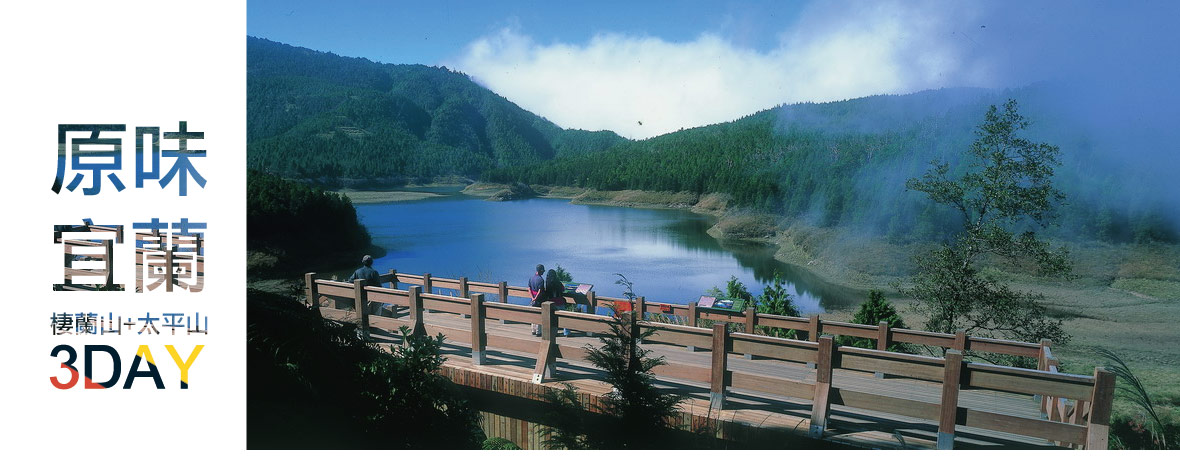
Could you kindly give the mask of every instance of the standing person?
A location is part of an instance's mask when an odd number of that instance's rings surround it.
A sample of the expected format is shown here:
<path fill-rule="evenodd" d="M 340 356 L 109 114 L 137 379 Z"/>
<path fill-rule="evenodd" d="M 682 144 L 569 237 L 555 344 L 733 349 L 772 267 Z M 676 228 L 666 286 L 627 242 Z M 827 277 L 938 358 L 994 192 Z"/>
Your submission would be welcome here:
<path fill-rule="evenodd" d="M 541 264 L 536 264 L 535 273 L 529 280 L 528 285 L 531 297 L 531 301 L 530 305 L 534 307 L 539 307 L 543 301 L 543 294 L 545 286 L 545 281 L 543 277 L 546 268 Z M 535 336 L 540 336 L 540 325 L 536 324 L 532 324 L 532 334 Z"/>
<path fill-rule="evenodd" d="M 566 301 L 564 297 L 565 288 L 563 283 L 558 279 L 556 271 L 551 268 L 546 275 L 544 284 L 545 289 L 544 293 L 547 300 L 553 303 L 554 310 L 564 310 Z M 563 336 L 569 336 L 569 328 L 563 329 Z"/>
<path fill-rule="evenodd" d="M 352 273 L 347 281 L 350 282 L 360 279 L 364 280 L 363 286 L 381 286 L 380 277 L 379 273 L 372 268 L 373 263 L 373 259 L 369 254 L 362 257 L 362 266 Z M 369 301 L 365 310 L 372 314 L 380 309 L 382 303 Z M 357 311 L 362 310 L 360 307 Z"/>

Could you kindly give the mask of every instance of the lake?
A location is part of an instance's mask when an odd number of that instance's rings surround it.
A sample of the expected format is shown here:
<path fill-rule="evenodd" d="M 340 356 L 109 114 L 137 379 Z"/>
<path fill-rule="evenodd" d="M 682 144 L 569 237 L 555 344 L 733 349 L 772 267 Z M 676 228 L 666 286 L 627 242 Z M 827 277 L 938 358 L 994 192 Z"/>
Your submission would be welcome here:
<path fill-rule="evenodd" d="M 801 268 L 774 260 L 772 247 L 758 244 L 722 242 L 705 233 L 715 223 L 715 218 L 686 211 L 569 204 L 568 200 L 543 198 L 504 202 L 492 202 L 442 189 L 430 189 L 443 197 L 415 201 L 356 205 L 359 218 L 371 233 L 374 245 L 384 248 L 388 253 L 373 264 L 380 273 L 393 268 L 401 272 L 451 278 L 465 276 L 472 280 L 525 286 L 537 263 L 553 268 L 558 264 L 570 273 L 575 281 L 593 284 L 598 295 L 621 297 L 624 288 L 615 284 L 619 272 L 633 282 L 635 293 L 653 302 L 690 303 L 714 286 L 723 288 L 732 274 L 757 296 L 776 271 L 785 278 L 801 313 L 815 313 L 859 303 L 858 293 L 826 283 Z"/>

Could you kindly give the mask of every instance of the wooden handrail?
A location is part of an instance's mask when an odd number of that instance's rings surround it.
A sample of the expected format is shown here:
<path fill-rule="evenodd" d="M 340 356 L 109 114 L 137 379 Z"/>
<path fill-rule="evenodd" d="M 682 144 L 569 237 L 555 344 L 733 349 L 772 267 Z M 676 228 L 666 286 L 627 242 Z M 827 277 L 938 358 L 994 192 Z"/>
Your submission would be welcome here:
<path fill-rule="evenodd" d="M 657 375 L 710 383 L 711 406 L 726 408 L 728 389 L 735 388 L 812 400 L 811 435 L 823 436 L 831 404 L 933 420 L 939 424 L 938 448 L 953 448 L 956 427 L 965 426 L 1039 437 L 1067 447 L 1105 448 L 1114 378 L 1100 368 L 1091 376 L 1061 373 L 1047 343 L 1037 345 L 1001 340 L 869 326 L 819 320 L 756 314 L 757 321 L 817 330 L 815 341 L 790 340 L 752 333 L 730 332 L 722 322 L 708 328 L 637 320 L 636 327 L 655 330 L 648 342 L 713 350 L 709 367 L 673 363 L 656 369 Z M 510 286 L 393 273 L 399 282 L 430 282 L 443 286 L 462 281 L 471 292 L 466 298 L 425 293 L 418 284 L 404 290 L 333 281 L 316 278 L 317 274 L 309 273 L 305 276 L 309 301 L 319 303 L 321 296 L 354 301 L 365 337 L 373 320 L 413 327 L 414 334 L 441 334 L 471 343 L 473 364 L 485 364 L 487 349 L 507 349 L 535 353 L 534 382 L 542 382 L 558 376 L 558 358 L 585 358 L 584 348 L 556 344 L 557 329 L 566 328 L 596 334 L 609 334 L 612 316 L 553 310 L 549 302 L 539 308 L 503 302 L 488 302 L 479 290 L 510 290 Z M 898 342 L 919 337 L 932 339 L 935 345 L 998 346 L 1023 348 L 1034 345 L 1041 360 L 1037 370 L 975 363 L 963 360 L 960 350 L 948 350 L 947 358 L 892 352 L 884 350 L 834 346 L 831 334 L 843 334 L 880 340 L 883 332 Z M 832 387 L 833 370 L 873 372 L 943 384 L 943 392 L 939 404 Z M 983 389 L 1041 397 L 1045 419 L 1037 420 L 966 407 L 958 401 L 959 390 Z M 729 370 L 729 354 L 744 354 L 816 366 L 815 379 L 802 381 Z M 488 335 L 485 324 L 488 319 L 541 324 L 541 341 Z M 425 309 L 471 317 L 469 330 L 428 325 L 421 315 Z M 410 317 L 399 319 L 366 313 L 365 303 L 370 301 L 410 306 Z M 619 298 L 597 297 L 598 301 L 623 301 Z M 641 313 L 638 299 L 634 307 Z M 689 303 L 684 310 L 696 308 Z"/>

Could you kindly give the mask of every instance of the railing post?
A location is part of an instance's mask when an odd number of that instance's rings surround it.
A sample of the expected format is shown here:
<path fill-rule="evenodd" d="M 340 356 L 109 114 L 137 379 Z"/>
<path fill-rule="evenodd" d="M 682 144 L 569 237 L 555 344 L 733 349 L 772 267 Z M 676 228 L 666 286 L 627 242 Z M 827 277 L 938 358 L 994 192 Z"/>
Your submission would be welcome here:
<path fill-rule="evenodd" d="M 390 284 L 390 288 L 396 290 L 398 281 L 397 273 L 397 269 L 389 269 L 389 274 L 391 275 Z"/>
<path fill-rule="evenodd" d="M 821 322 L 817 314 L 809 317 L 809 341 L 818 342 L 821 336 L 820 335 L 822 329 Z M 806 368 L 816 368 L 815 364 L 810 362 L 806 363 Z"/>
<path fill-rule="evenodd" d="M 891 331 L 887 322 L 881 321 L 878 325 L 877 344 L 875 349 L 882 351 L 887 351 L 891 340 Z M 875 378 L 881 379 L 885 378 L 885 374 L 881 372 L 875 372 L 874 374 Z"/>
<path fill-rule="evenodd" d="M 410 320 L 413 327 L 411 334 L 415 336 L 426 336 L 427 334 L 424 325 L 421 295 L 421 288 L 417 285 L 408 287 L 408 300 L 410 316 Z"/>
<path fill-rule="evenodd" d="M 953 449 L 954 443 L 955 428 L 958 416 L 958 400 L 963 362 L 962 351 L 951 349 L 946 352 L 944 359 L 945 363 L 940 406 L 940 416 L 936 448 L 946 450 Z"/>
<path fill-rule="evenodd" d="M 508 287 L 506 281 L 501 281 L 498 285 L 498 295 L 500 303 L 508 303 Z M 509 321 L 502 319 L 500 321 L 501 324 L 507 324 Z"/>
<path fill-rule="evenodd" d="M 1041 339 L 1037 358 L 1038 362 L 1037 369 L 1041 371 L 1048 371 L 1049 369 L 1048 365 L 1049 351 L 1051 344 L 1051 340 L 1047 339 Z M 1050 414 L 1049 405 L 1049 398 L 1039 394 L 1034 395 L 1034 400 L 1040 402 L 1040 410 L 1042 417 L 1047 419 Z"/>
<path fill-rule="evenodd" d="M 1090 412 L 1085 445 L 1086 449 L 1104 450 L 1108 448 L 1109 423 L 1115 385 L 1115 376 L 1104 368 L 1097 367 L 1094 374 L 1095 384 L 1090 403 Z"/>
<path fill-rule="evenodd" d="M 632 313 L 633 319 L 636 323 L 645 321 L 646 305 L 644 297 L 638 295 L 635 299 L 632 305 Z M 643 342 L 637 339 L 636 344 L 643 344 Z"/>
<path fill-rule="evenodd" d="M 831 335 L 820 337 L 818 341 L 816 368 L 816 379 L 813 400 L 813 407 L 809 432 L 809 437 L 817 439 L 822 438 L 828 423 L 830 408 L 830 397 L 832 381 L 833 357 L 835 353 L 833 339 Z"/>
<path fill-rule="evenodd" d="M 960 353 L 967 351 L 967 336 L 964 330 L 960 330 L 956 332 L 953 349 L 960 351 Z"/>
<path fill-rule="evenodd" d="M 745 328 L 744 332 L 748 334 L 754 334 L 756 325 L 756 306 L 753 304 L 748 304 L 745 310 Z M 753 354 L 747 353 L 743 355 L 745 359 L 750 360 L 754 358 Z"/>
<path fill-rule="evenodd" d="M 459 277 L 459 289 L 461 298 L 470 298 L 470 296 L 467 277 Z M 463 314 L 463 318 L 471 318 L 471 314 Z"/>
<path fill-rule="evenodd" d="M 422 276 L 423 280 L 422 293 L 429 294 L 433 293 L 431 273 L 426 273 Z M 433 313 L 435 311 L 427 310 L 427 312 Z"/>
<path fill-rule="evenodd" d="M 586 295 L 588 303 L 587 310 L 589 314 L 596 314 L 597 312 L 598 303 L 595 291 L 588 291 Z"/>
<path fill-rule="evenodd" d="M 696 302 L 690 302 L 688 305 L 688 326 L 697 327 L 697 309 Z M 687 352 L 694 352 L 697 350 L 695 346 L 690 345 L 686 346 Z"/>
<path fill-rule="evenodd" d="M 710 407 L 719 410 L 724 409 L 724 405 L 729 376 L 727 365 L 727 352 L 729 345 L 729 334 L 726 323 L 718 323 L 713 325 L 710 391 Z"/>
<path fill-rule="evenodd" d="M 809 319 L 809 341 L 818 342 L 820 336 L 821 324 L 818 315 L 812 315 Z"/>
<path fill-rule="evenodd" d="M 318 275 L 314 272 L 309 272 L 305 274 L 306 297 L 309 308 L 316 309 L 318 312 L 319 306 L 319 293 L 315 281 Z"/>
<path fill-rule="evenodd" d="M 471 344 L 472 360 L 474 365 L 483 365 L 486 360 L 485 351 L 487 343 L 487 339 L 485 323 L 486 317 L 486 307 L 483 305 L 485 294 L 475 294 L 470 297 L 471 311 L 470 310 L 471 323 Z"/>
<path fill-rule="evenodd" d="M 369 330 L 368 305 L 364 287 L 365 279 L 357 279 L 353 281 L 354 287 L 354 302 L 357 313 L 360 319 L 361 330 L 363 339 L 367 341 L 369 338 Z"/>
<path fill-rule="evenodd" d="M 541 330 L 542 338 L 532 382 L 540 385 L 545 379 L 552 379 L 556 374 L 556 359 L 559 355 L 556 343 L 556 316 L 552 302 L 543 302 L 541 309 Z"/>
<path fill-rule="evenodd" d="M 877 350 L 881 350 L 883 351 L 888 350 L 889 345 L 891 342 L 891 331 L 888 322 L 881 321 L 878 326 Z"/>

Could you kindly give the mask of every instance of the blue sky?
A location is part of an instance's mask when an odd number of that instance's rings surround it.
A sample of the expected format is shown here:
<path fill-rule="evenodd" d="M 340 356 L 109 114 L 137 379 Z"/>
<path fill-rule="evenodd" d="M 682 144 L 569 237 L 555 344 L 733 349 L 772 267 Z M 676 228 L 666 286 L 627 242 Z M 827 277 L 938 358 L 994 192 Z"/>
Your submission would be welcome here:
<path fill-rule="evenodd" d="M 425 2 L 373 1 L 304 1 L 251 0 L 247 6 L 248 34 L 286 43 L 348 56 L 359 56 L 382 62 L 439 65 L 460 57 L 467 45 L 481 37 L 511 26 L 526 31 L 539 42 L 586 42 L 596 34 L 608 32 L 658 37 L 671 41 L 690 41 L 706 31 L 722 34 L 742 46 L 765 51 L 776 46 L 783 26 L 796 20 L 805 3 L 801 1 L 728 2 L 724 1 L 608 1 L 586 2 L 547 1 L 437 1 Z"/>
<path fill-rule="evenodd" d="M 1062 81 L 1080 85 L 1101 104 L 1120 103 L 1117 113 L 1134 113 L 1145 107 L 1156 108 L 1151 120 L 1178 121 L 1176 99 L 1176 82 L 1180 80 L 1180 39 L 1176 34 L 1180 2 L 1158 0 L 1133 2 L 970 0 L 590 2 L 537 1 L 505 2 L 249 1 L 248 34 L 285 43 L 383 62 L 441 65 L 464 72 L 478 83 L 565 128 L 608 129 L 631 138 L 645 138 L 685 128 L 732 120 L 782 103 L 834 101 L 877 94 L 898 94 L 945 87 L 1008 88 L 1043 81 Z"/>

